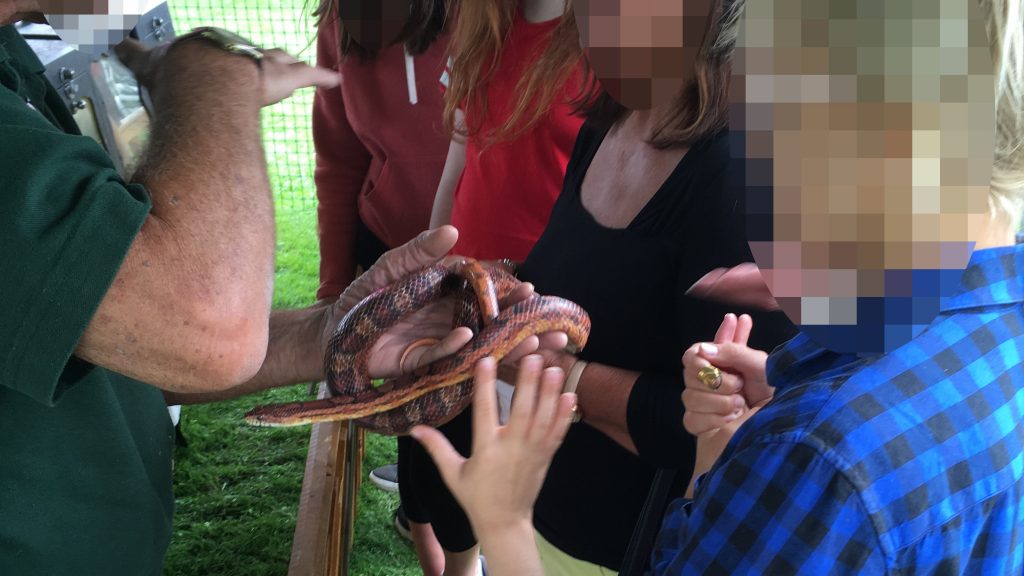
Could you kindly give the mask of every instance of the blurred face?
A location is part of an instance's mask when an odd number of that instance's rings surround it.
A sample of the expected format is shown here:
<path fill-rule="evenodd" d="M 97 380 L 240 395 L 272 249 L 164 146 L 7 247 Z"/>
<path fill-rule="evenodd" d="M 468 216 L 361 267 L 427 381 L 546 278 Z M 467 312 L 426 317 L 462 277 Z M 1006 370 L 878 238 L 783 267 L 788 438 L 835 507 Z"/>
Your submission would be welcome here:
<path fill-rule="evenodd" d="M 572 0 L 582 43 L 587 52 L 590 63 L 605 90 L 622 105 L 632 109 L 648 109 L 668 104 L 692 76 L 695 60 L 703 40 L 708 21 L 710 0 Z"/>
<path fill-rule="evenodd" d="M 748 3 L 734 58 L 731 125 L 738 134 L 737 149 L 745 151 L 743 175 L 747 191 L 748 233 L 752 252 L 771 290 L 788 316 L 819 344 L 840 352 L 887 352 L 907 342 L 935 318 L 941 299 L 955 291 L 985 220 L 993 154 L 994 108 L 992 66 L 984 24 L 976 2 L 862 0 L 855 2 L 808 0 L 763 0 Z"/>
<path fill-rule="evenodd" d="M 338 11 L 346 30 L 351 34 L 354 40 L 367 49 L 378 50 L 394 43 L 402 31 L 409 17 L 411 5 L 410 0 L 340 0 Z"/>
<path fill-rule="evenodd" d="M 139 17 L 159 4 L 159 0 L 39 0 L 39 5 L 49 22 L 61 39 L 79 50 L 95 56 L 109 51 L 110 47 L 116 45 L 126 38 L 138 23 Z"/>

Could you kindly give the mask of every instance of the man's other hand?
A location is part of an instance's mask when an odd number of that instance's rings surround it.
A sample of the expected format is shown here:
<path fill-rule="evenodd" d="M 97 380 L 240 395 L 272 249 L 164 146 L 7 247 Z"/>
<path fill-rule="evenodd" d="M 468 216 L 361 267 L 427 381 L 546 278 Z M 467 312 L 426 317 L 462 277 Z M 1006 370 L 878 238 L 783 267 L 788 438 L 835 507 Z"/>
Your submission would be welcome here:
<path fill-rule="evenodd" d="M 284 100 L 293 94 L 296 90 L 309 87 L 332 88 L 340 83 L 340 74 L 336 71 L 325 68 L 311 66 L 282 50 L 276 49 L 264 50 L 264 57 L 262 61 L 263 79 L 263 106 L 268 106 Z"/>
<path fill-rule="evenodd" d="M 340 75 L 335 71 L 318 67 L 312 67 L 280 49 L 269 49 L 263 51 L 264 56 L 261 63 L 261 106 L 268 106 L 284 100 L 298 89 L 309 87 L 332 88 L 340 83 Z M 167 63 L 167 55 L 174 43 L 166 43 L 150 50 L 134 39 L 127 39 L 114 47 L 118 57 L 135 75 L 139 83 L 155 94 L 159 91 L 161 82 L 173 81 L 173 74 L 164 75 L 164 67 Z M 205 54 L 218 56 L 231 55 L 210 44 Z M 245 60 L 244 56 L 236 56 L 239 61 Z M 255 62 L 246 64 L 255 66 Z M 191 64 L 196 64 L 193 58 Z"/>

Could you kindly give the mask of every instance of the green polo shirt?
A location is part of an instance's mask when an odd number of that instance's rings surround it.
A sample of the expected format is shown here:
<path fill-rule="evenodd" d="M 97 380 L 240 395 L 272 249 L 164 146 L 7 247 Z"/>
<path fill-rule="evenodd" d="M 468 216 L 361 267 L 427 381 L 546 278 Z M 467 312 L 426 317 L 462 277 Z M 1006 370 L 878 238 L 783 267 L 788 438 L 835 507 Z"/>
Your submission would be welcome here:
<path fill-rule="evenodd" d="M 156 389 L 73 357 L 74 349 L 108 288 L 149 211 L 149 198 L 144 188 L 122 182 L 103 148 L 80 133 L 56 92 L 42 76 L 43 67 L 12 26 L 0 27 L 0 575 L 159 575 L 170 537 L 173 507 L 171 480 L 172 428 L 161 392 Z"/>

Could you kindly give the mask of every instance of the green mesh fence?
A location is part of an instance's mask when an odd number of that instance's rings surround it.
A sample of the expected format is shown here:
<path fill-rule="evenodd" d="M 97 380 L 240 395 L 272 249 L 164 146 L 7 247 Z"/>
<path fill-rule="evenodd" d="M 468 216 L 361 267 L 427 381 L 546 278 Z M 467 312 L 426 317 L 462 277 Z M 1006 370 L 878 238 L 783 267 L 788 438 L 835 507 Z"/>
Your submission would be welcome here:
<path fill-rule="evenodd" d="M 208 25 L 222 27 L 235 32 L 264 47 L 278 47 L 310 63 L 315 60 L 315 19 L 310 15 L 316 4 L 312 0 L 307 7 L 305 0 L 167 0 L 176 32 L 182 34 L 195 27 Z M 316 201 L 313 179 L 314 155 L 311 128 L 312 89 L 305 89 L 283 102 L 264 109 L 262 115 L 263 137 L 267 155 L 268 169 L 277 208 L 282 211 L 315 209 Z"/>

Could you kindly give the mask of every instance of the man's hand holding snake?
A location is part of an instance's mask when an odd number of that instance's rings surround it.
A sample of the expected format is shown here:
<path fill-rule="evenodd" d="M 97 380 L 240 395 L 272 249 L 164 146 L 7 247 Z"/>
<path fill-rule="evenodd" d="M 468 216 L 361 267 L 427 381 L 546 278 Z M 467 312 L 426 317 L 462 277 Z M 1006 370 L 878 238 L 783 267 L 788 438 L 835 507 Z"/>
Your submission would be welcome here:
<path fill-rule="evenodd" d="M 585 346 L 590 329 L 590 319 L 581 307 L 562 298 L 538 295 L 507 272 L 469 258 L 443 258 L 457 240 L 457 231 L 448 225 L 426 233 L 384 256 L 341 295 L 337 302 L 321 306 L 318 337 L 324 362 L 324 376 L 331 394 L 318 400 L 258 406 L 246 413 L 246 421 L 257 426 L 292 426 L 347 419 L 378 433 L 401 435 L 417 424 L 441 425 L 459 413 L 472 399 L 471 377 L 474 364 L 487 355 L 513 361 L 543 346 Z"/>
<path fill-rule="evenodd" d="M 472 331 L 464 327 L 452 328 L 454 299 L 448 298 L 431 305 L 399 322 L 376 343 L 371 353 L 369 367 L 371 375 L 377 378 L 390 377 L 411 372 L 428 363 L 456 352 L 472 338 Z M 368 270 L 353 282 L 335 302 L 323 302 L 331 307 L 327 315 L 321 341 L 321 349 L 325 350 L 340 321 L 355 305 L 375 291 L 399 280 L 408 274 L 429 265 L 455 258 L 447 255 L 458 240 L 458 232 L 454 227 L 446 225 L 423 233 L 405 245 L 387 252 Z M 529 337 L 504 359 L 510 364 L 540 349 L 559 349 L 565 347 L 567 338 L 564 333 L 554 332 L 535 337 Z M 523 283 L 501 301 L 502 309 L 533 296 L 533 284 Z"/>

